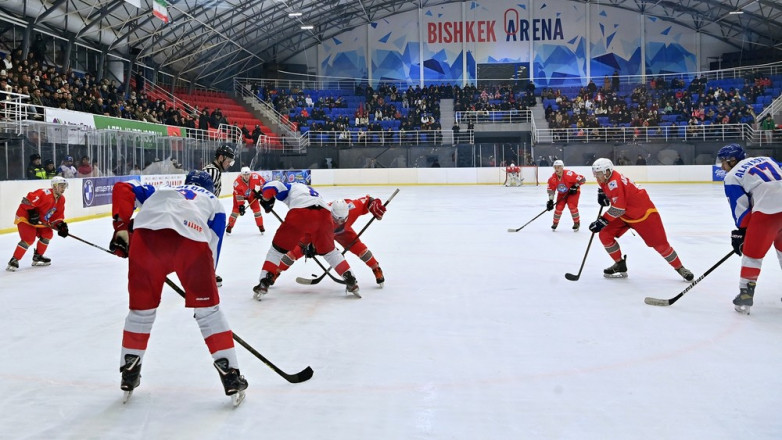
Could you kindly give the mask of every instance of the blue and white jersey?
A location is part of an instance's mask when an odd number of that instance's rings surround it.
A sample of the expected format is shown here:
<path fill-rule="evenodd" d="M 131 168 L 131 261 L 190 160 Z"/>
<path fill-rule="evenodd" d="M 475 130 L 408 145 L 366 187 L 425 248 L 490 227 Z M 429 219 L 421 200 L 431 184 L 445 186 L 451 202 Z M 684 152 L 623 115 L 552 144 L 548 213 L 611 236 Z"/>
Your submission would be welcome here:
<path fill-rule="evenodd" d="M 768 157 L 755 157 L 744 159 L 736 164 L 725 176 L 724 183 L 725 193 L 728 199 L 736 227 L 745 227 L 747 214 L 751 212 L 759 212 L 770 214 L 782 212 L 782 170 L 774 160 Z"/>
<path fill-rule="evenodd" d="M 224 233 L 226 226 L 226 216 L 221 203 L 215 195 L 202 187 L 194 185 L 183 185 L 172 187 L 163 186 L 156 189 L 150 185 L 139 185 L 134 182 L 127 182 L 132 184 L 137 203 L 141 204 L 141 208 L 134 220 L 134 229 L 140 228 L 153 230 L 170 229 L 174 230 L 180 235 L 191 240 L 208 243 L 216 266 L 218 262 Z"/>
<path fill-rule="evenodd" d="M 286 204 L 289 209 L 300 208 L 305 208 L 313 206 L 320 206 L 330 211 L 330 206 L 320 197 L 319 193 L 312 188 L 304 184 L 295 182 L 293 183 L 285 183 L 275 180 L 266 183 L 263 187 L 262 192 L 264 197 L 268 199 L 273 196 L 278 200 Z"/>

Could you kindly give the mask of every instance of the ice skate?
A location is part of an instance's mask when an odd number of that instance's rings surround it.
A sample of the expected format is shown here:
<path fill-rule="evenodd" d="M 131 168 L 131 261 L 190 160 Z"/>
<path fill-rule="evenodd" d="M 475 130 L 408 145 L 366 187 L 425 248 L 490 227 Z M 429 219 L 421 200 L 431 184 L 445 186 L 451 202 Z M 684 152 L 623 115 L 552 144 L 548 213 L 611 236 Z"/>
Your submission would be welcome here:
<path fill-rule="evenodd" d="M 227 226 L 225 232 L 230 235 L 232 231 L 232 226 L 228 225 L 230 226 Z"/>
<path fill-rule="evenodd" d="M 49 266 L 51 263 L 51 259 L 48 258 L 36 252 L 33 256 L 32 261 L 32 266 Z"/>
<path fill-rule="evenodd" d="M 552 223 L 551 230 L 554 231 L 557 229 L 558 224 L 557 223 L 554 223 L 553 225 Z"/>
<path fill-rule="evenodd" d="M 625 256 L 617 262 L 615 262 L 611 267 L 604 269 L 604 277 L 609 278 L 627 278 L 626 256 Z"/>
<path fill-rule="evenodd" d="M 675 270 L 684 278 L 685 281 L 690 282 L 694 279 L 694 274 L 683 266 Z"/>
<path fill-rule="evenodd" d="M 754 282 L 749 282 L 746 288 L 741 288 L 739 294 L 735 297 L 733 301 L 734 307 L 736 311 L 743 314 L 748 315 L 750 314 L 750 309 L 753 304 L 753 300 L 756 283 Z"/>
<path fill-rule="evenodd" d="M 265 230 L 264 226 L 258 226 L 260 234 L 264 236 Z"/>
<path fill-rule="evenodd" d="M 376 282 L 381 289 L 384 285 L 384 280 L 385 282 L 384 276 L 382 270 L 379 266 L 377 266 L 373 268 L 372 269 L 374 276 L 375 274 Z"/>
<path fill-rule="evenodd" d="M 122 375 L 121 384 L 121 388 L 124 392 L 123 403 L 126 403 L 130 398 L 135 388 L 140 385 L 140 371 L 141 367 L 140 358 L 138 355 L 125 354 L 125 365 L 120 368 L 120 371 Z"/>
<path fill-rule="evenodd" d="M 260 280 L 258 285 L 254 286 L 253 291 L 254 293 L 253 298 L 258 301 L 261 301 L 263 296 L 267 294 L 269 288 L 274 282 L 274 275 L 268 271 L 265 276 Z"/>
<path fill-rule="evenodd" d="M 239 370 L 234 368 L 229 368 L 229 362 L 226 358 L 222 358 L 215 361 L 214 365 L 218 372 L 225 391 L 226 395 L 231 397 L 233 406 L 236 407 L 242 403 L 245 397 L 245 391 L 248 386 L 247 380 L 241 375 Z"/>
<path fill-rule="evenodd" d="M 574 232 L 576 232 L 578 231 L 580 227 L 580 223 L 579 222 L 575 222 L 572 228 Z"/>
<path fill-rule="evenodd" d="M 359 287 L 356 279 L 350 271 L 346 271 L 343 275 L 343 279 L 345 280 L 346 284 L 346 292 L 351 293 L 358 298 L 362 298 L 359 292 Z"/>
<path fill-rule="evenodd" d="M 222 286 L 222 282 L 223 280 L 220 276 L 216 276 L 215 278 L 217 287 L 221 287 Z"/>
<path fill-rule="evenodd" d="M 13 272 L 19 269 L 19 261 L 15 258 L 12 257 L 9 261 L 6 270 L 12 272 Z"/>

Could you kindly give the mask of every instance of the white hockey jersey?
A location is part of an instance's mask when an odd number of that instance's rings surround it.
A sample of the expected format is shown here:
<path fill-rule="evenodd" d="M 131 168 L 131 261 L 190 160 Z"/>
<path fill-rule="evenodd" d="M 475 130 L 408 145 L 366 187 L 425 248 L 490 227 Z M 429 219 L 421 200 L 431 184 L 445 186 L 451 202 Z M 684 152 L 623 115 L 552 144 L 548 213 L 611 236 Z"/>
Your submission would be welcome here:
<path fill-rule="evenodd" d="M 273 196 L 278 200 L 286 204 L 289 209 L 301 208 L 305 208 L 313 206 L 320 206 L 330 211 L 330 206 L 320 197 L 319 193 L 312 188 L 302 183 L 284 183 L 277 180 L 266 182 L 263 187 L 262 192 L 264 197 L 268 199 Z"/>
<path fill-rule="evenodd" d="M 744 220 L 749 212 L 759 212 L 770 214 L 782 212 L 782 169 L 774 160 L 768 157 L 754 157 L 745 159 L 736 164 L 725 176 L 724 183 L 725 193 L 728 199 L 736 227 L 745 227 L 746 223 Z"/>
<path fill-rule="evenodd" d="M 208 243 L 216 266 L 218 262 L 224 233 L 226 226 L 226 216 L 221 203 L 215 195 L 202 187 L 194 185 L 182 185 L 174 187 L 160 187 L 156 189 L 149 185 L 137 185 L 130 182 L 125 182 L 132 184 L 137 203 L 142 205 L 134 220 L 134 229 L 149 229 L 153 230 L 170 229 L 174 230 L 183 237 L 196 241 Z"/>

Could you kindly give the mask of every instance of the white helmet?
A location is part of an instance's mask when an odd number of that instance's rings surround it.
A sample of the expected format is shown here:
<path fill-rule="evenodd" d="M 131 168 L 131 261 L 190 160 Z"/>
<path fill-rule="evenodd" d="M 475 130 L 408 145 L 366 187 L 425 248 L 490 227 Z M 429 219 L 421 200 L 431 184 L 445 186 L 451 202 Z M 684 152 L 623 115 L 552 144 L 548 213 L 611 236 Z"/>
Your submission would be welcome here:
<path fill-rule="evenodd" d="M 515 167 L 515 165 L 512 161 L 510 164 L 510 167 Z"/>
<path fill-rule="evenodd" d="M 54 187 L 58 185 L 63 184 L 65 185 L 65 188 L 68 188 L 68 183 L 66 179 L 60 176 L 56 176 L 54 177 L 53 177 L 51 182 L 51 186 Z"/>
<path fill-rule="evenodd" d="M 564 162 L 561 160 L 555 160 L 552 165 L 552 167 L 561 166 L 565 167 L 564 166 Z"/>
<path fill-rule="evenodd" d="M 344 199 L 338 199 L 333 201 L 331 205 L 332 216 L 335 221 L 339 222 L 343 222 L 347 220 L 349 213 L 349 205 Z"/>
<path fill-rule="evenodd" d="M 240 173 L 243 178 L 247 178 L 249 177 L 251 173 L 251 169 L 250 168 L 245 166 L 246 167 L 242 167 Z"/>
<path fill-rule="evenodd" d="M 605 158 L 600 158 L 595 160 L 592 166 L 593 175 L 599 172 L 603 172 L 605 177 L 608 178 L 613 171 L 614 167 L 613 163 L 609 159 Z"/>

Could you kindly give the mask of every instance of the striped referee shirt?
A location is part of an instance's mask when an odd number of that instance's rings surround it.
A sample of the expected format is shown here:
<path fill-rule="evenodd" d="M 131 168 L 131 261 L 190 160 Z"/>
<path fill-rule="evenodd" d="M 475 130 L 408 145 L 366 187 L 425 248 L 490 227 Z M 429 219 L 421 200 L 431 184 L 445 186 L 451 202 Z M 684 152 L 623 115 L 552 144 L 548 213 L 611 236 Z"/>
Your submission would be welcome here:
<path fill-rule="evenodd" d="M 221 192 L 221 179 L 222 171 L 220 167 L 214 162 L 213 162 L 203 168 L 203 171 L 205 171 L 209 174 L 213 181 L 214 187 L 214 192 L 215 196 L 219 196 Z"/>

